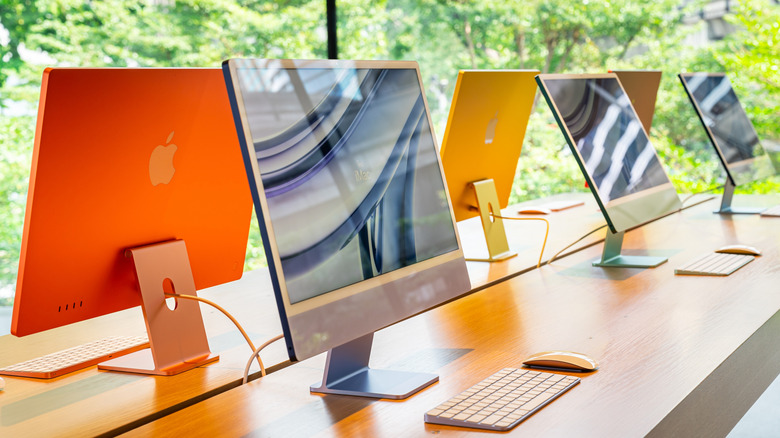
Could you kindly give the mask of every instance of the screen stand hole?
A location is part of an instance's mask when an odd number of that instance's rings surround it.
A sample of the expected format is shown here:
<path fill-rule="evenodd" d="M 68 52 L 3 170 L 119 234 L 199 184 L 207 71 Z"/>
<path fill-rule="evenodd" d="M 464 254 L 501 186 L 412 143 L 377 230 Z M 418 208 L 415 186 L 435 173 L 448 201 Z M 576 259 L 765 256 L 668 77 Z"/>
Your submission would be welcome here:
<path fill-rule="evenodd" d="M 162 283 L 163 290 L 165 294 L 176 294 L 173 282 L 170 278 L 165 278 Z M 178 306 L 178 299 L 171 297 L 165 299 L 166 305 L 170 311 L 175 311 Z"/>

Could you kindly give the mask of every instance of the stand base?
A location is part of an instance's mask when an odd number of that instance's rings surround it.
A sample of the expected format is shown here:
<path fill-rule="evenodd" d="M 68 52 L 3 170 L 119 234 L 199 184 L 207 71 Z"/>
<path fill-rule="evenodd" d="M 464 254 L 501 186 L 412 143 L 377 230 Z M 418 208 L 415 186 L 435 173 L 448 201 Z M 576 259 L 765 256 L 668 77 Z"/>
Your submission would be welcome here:
<path fill-rule="evenodd" d="M 632 256 L 618 255 L 606 260 L 598 260 L 593 262 L 593 266 L 600 267 L 612 267 L 635 268 L 647 268 L 656 267 L 667 261 L 669 259 L 663 257 L 647 256 Z"/>
<path fill-rule="evenodd" d="M 168 376 L 178 374 L 218 360 L 220 356 L 211 354 L 176 364 L 176 365 L 165 368 L 157 368 L 153 358 L 151 349 L 144 349 L 99 364 L 97 369 L 102 370 L 152 375 L 161 375 Z"/>
<path fill-rule="evenodd" d="M 487 258 L 472 258 L 466 257 L 465 259 L 466 261 L 485 262 L 495 262 L 505 260 L 513 257 L 517 255 L 517 252 L 508 251 L 495 255 L 491 255 Z"/>
<path fill-rule="evenodd" d="M 611 230 L 608 230 L 605 239 L 604 247 L 601 259 L 593 262 L 593 266 L 600 267 L 642 268 L 650 268 L 658 266 L 668 260 L 666 257 L 644 256 L 632 256 L 622 255 L 621 251 L 624 234 L 623 230 L 614 234 Z"/>
<path fill-rule="evenodd" d="M 311 393 L 335 394 L 400 400 L 406 398 L 439 380 L 438 376 L 434 374 L 366 368 L 348 377 L 332 383 L 327 387 L 321 382 L 310 387 Z"/>
<path fill-rule="evenodd" d="M 728 215 L 735 214 L 759 214 L 763 212 L 767 208 L 761 207 L 730 207 L 730 206 L 724 209 L 714 211 L 713 213 L 718 214 Z"/>
<path fill-rule="evenodd" d="M 759 207 L 732 207 L 731 204 L 736 186 L 729 176 L 726 180 L 722 197 L 720 209 L 713 213 L 726 215 L 737 214 L 759 214 L 767 208 Z"/>

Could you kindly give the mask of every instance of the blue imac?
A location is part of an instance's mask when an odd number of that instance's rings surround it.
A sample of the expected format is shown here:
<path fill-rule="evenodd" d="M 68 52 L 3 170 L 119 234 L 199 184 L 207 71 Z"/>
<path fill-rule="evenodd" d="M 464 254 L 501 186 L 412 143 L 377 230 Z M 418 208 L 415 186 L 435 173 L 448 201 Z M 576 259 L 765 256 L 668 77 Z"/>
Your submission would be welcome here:
<path fill-rule="evenodd" d="M 470 284 L 416 62 L 383 62 L 232 59 L 222 65 L 260 226 L 290 359 L 301 360 L 328 351 L 323 381 L 310 388 L 314 392 L 402 399 L 438 380 L 437 375 L 368 368 L 373 332 L 466 293 Z"/>

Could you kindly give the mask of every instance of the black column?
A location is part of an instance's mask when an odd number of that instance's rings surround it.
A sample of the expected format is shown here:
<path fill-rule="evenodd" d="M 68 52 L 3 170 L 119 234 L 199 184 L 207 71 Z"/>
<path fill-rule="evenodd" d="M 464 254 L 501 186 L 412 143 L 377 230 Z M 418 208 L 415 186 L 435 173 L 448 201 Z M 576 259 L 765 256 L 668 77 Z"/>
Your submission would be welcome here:
<path fill-rule="evenodd" d="M 328 59 L 338 59 L 337 36 L 337 23 L 336 0 L 326 0 L 327 37 Z"/>

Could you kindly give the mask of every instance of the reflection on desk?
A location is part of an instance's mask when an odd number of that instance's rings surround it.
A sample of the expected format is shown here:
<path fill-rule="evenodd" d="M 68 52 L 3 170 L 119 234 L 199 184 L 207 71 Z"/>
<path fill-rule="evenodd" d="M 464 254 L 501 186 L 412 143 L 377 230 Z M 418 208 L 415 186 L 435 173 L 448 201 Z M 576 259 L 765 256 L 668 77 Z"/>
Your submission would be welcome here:
<path fill-rule="evenodd" d="M 220 360 L 214 364 L 169 377 L 147 377 L 139 375 L 99 371 L 94 367 L 49 380 L 6 377 L 6 390 L 0 396 L 0 436 L 87 436 L 117 433 L 160 417 L 202 399 L 208 394 L 226 390 L 239 385 L 247 359 L 251 352 L 245 341 L 229 320 L 215 309 L 205 306 L 202 310 L 211 348 L 220 353 Z M 22 338 L 9 335 L 0 337 L 1 365 L 19 362 L 106 336 L 144 334 L 145 329 L 140 307 Z M 268 339 L 282 332 L 270 288 L 270 280 L 265 269 L 245 274 L 242 280 L 201 291 L 200 295 L 218 302 L 240 320 L 252 339 Z M 279 364 L 288 360 L 283 343 L 278 343 L 263 351 L 267 364 Z"/>
<path fill-rule="evenodd" d="M 272 436 L 311 436 L 317 434 L 347 436 L 374 436 L 473 435 L 476 431 L 423 423 L 422 413 L 503 367 L 516 366 L 531 352 L 554 348 L 583 351 L 599 359 L 601 369 L 583 377 L 580 386 L 541 410 L 511 432 L 522 436 L 669 436 L 724 436 L 780 372 L 780 294 L 775 285 L 780 257 L 780 230 L 755 216 L 723 218 L 712 214 L 706 203 L 626 233 L 625 246 L 628 252 L 647 253 L 636 248 L 648 247 L 671 260 L 655 269 L 607 269 L 591 267 L 591 260 L 599 256 L 600 247 L 591 247 L 552 264 L 468 296 L 378 332 L 376 366 L 428 368 L 440 374 L 440 382 L 403 403 L 347 397 L 309 395 L 306 383 L 318 379 L 323 361 L 320 357 L 280 370 L 263 379 L 229 391 L 130 432 L 129 436 L 165 435 L 179 436 L 187 433 Z M 765 255 L 728 278 L 675 277 L 674 266 L 707 249 L 734 241 L 763 245 Z"/>
<path fill-rule="evenodd" d="M 498 284 L 376 333 L 375 365 L 438 372 L 442 381 L 412 399 L 399 403 L 309 394 L 308 385 L 320 379 L 325 355 L 285 368 L 287 358 L 284 343 L 275 343 L 262 355 L 272 374 L 236 389 L 250 351 L 230 321 L 213 309 L 202 307 L 210 344 L 221 357 L 220 362 L 173 377 L 149 377 L 96 371 L 95 367 L 47 382 L 9 377 L 0 399 L 0 436 L 94 435 L 123 432 L 142 425 L 136 434 L 164 431 L 174 435 L 189 427 L 204 435 L 209 429 L 227 433 L 311 432 L 421 435 L 433 430 L 456 434 L 472 432 L 423 425 L 423 412 L 505 366 L 519 367 L 522 359 L 535 352 L 551 349 L 582 351 L 598 359 L 602 369 L 585 377 L 577 391 L 560 398 L 515 429 L 514 434 L 604 432 L 619 436 L 644 434 L 660 423 L 658 434 L 676 427 L 685 432 L 690 411 L 717 436 L 735 422 L 777 373 L 780 323 L 775 316 L 780 299 L 771 287 L 777 279 L 780 237 L 773 221 L 753 216 L 723 218 L 711 213 L 712 201 L 626 233 L 624 248 L 641 253 L 640 247 L 670 257 L 670 263 L 651 270 L 618 270 L 594 268 L 589 263 L 602 252 L 598 244 L 506 282 L 500 281 L 536 264 L 537 246 L 516 230 L 530 230 L 532 226 L 509 227 L 510 242 L 521 254 L 503 263 L 468 263 L 473 285 Z M 24 338 L 0 336 L 2 364 L 21 361 L 106 336 L 143 333 L 144 326 L 139 308 Z M 248 272 L 242 280 L 201 292 L 225 307 L 244 325 L 253 340 L 266 340 L 282 332 L 266 270 Z M 727 278 L 675 278 L 670 270 L 701 253 L 735 241 L 761 247 L 766 255 Z M 587 220 L 602 218 L 594 204 L 553 215 L 564 220 L 552 223 L 548 247 L 556 251 L 591 229 Z M 780 198 L 739 197 L 738 202 L 772 206 Z M 459 225 L 465 248 L 475 233 Z M 764 366 L 745 373 L 747 358 Z M 722 391 L 737 395 L 724 408 Z M 537 224 L 540 246 L 543 225 Z"/>
<path fill-rule="evenodd" d="M 34 434 L 92 435 L 121 432 L 161 417 L 221 391 L 238 386 L 250 352 L 240 335 L 225 317 L 212 308 L 201 306 L 211 349 L 222 357 L 217 363 L 173 377 L 143 377 L 129 374 L 98 372 L 94 367 L 49 381 L 8 377 L 6 390 L 0 400 L 0 436 Z M 22 338 L 0 336 L 1 365 L 16 363 L 108 336 L 144 334 L 145 329 L 140 307 Z M 267 270 L 262 269 L 245 274 L 243 280 L 198 292 L 224 306 L 244 325 L 252 339 L 261 342 L 282 332 Z M 536 242 L 530 244 L 523 228 L 518 234 L 523 244 L 518 257 L 502 265 L 470 264 L 469 269 L 475 287 L 482 287 L 489 282 L 497 282 L 534 266 L 538 257 Z M 270 372 L 289 364 L 284 343 L 278 342 L 263 351 L 263 359 Z M 550 237 L 549 246 L 563 246 L 579 232 L 578 228 L 570 229 L 562 223 L 553 225 L 569 232 L 560 232 Z M 465 230 L 461 229 L 461 238 L 474 234 L 466 223 Z M 537 226 L 536 237 L 540 246 L 544 231 Z M 484 241 L 475 238 L 477 249 Z M 466 247 L 472 242 L 470 237 L 463 242 Z M 588 194 L 576 194 L 568 196 L 583 197 Z M 254 365 L 255 377 L 260 373 Z M 477 237 L 483 236 L 478 228 Z"/>

